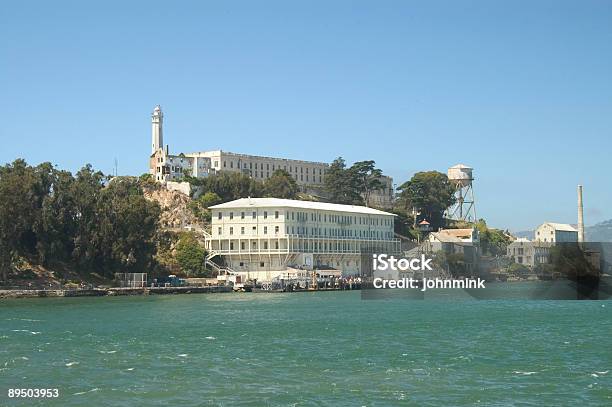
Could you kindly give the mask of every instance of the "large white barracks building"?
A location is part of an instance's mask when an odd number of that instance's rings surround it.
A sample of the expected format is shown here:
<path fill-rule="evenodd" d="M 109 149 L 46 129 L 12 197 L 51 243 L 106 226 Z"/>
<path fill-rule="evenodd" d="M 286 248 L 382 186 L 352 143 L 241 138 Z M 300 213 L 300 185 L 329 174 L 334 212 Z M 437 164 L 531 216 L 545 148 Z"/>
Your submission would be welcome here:
<path fill-rule="evenodd" d="M 272 198 L 244 198 L 211 207 L 212 212 L 211 233 L 205 237 L 210 260 L 221 255 L 224 261 L 234 272 L 242 274 L 248 279 L 268 281 L 286 272 L 289 268 L 306 269 L 334 269 L 350 275 L 360 274 L 361 254 L 374 250 L 379 253 L 399 253 L 401 243 L 394 236 L 394 214 L 366 207 Z"/>
<path fill-rule="evenodd" d="M 168 146 L 163 144 L 163 112 L 158 104 L 152 114 L 152 138 L 149 171 L 155 178 L 159 182 L 173 181 L 182 178 L 185 174 L 195 177 L 203 177 L 220 172 L 242 172 L 259 181 L 264 181 L 272 175 L 277 169 L 282 169 L 288 172 L 302 189 L 307 192 L 320 190 L 324 184 L 324 177 L 329 165 L 326 163 L 240 154 L 219 150 L 190 153 L 181 153 L 177 155 L 171 155 Z M 391 177 L 382 176 L 381 180 L 384 185 L 383 189 L 372 193 L 369 198 L 369 205 L 385 208 L 391 207 L 393 198 L 393 181 Z"/>

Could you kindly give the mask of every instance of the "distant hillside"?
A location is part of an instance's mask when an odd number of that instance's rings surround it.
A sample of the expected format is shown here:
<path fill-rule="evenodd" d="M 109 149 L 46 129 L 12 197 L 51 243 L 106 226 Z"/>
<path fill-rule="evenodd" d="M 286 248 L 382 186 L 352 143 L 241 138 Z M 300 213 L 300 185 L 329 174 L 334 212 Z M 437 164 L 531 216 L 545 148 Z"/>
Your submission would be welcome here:
<path fill-rule="evenodd" d="M 586 240 L 590 242 L 612 242 L 612 219 L 610 219 L 599 223 L 593 226 L 585 227 Z M 535 231 L 533 230 L 514 232 L 513 235 L 520 238 L 527 238 L 533 241 Z"/>
<path fill-rule="evenodd" d="M 612 242 L 612 219 L 605 221 L 601 222 L 593 226 L 585 228 L 586 240 L 592 242 Z"/>

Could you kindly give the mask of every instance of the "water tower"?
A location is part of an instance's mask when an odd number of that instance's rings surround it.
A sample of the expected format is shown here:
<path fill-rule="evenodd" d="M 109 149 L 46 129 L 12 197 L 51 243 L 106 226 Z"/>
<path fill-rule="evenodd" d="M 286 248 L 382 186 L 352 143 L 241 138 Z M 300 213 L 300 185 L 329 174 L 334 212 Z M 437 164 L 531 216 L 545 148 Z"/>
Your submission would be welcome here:
<path fill-rule="evenodd" d="M 473 169 L 463 164 L 458 164 L 448 169 L 447 175 L 450 182 L 455 189 L 455 204 L 447 209 L 446 213 L 446 217 L 452 219 L 473 222 L 477 222 L 473 186 Z"/>

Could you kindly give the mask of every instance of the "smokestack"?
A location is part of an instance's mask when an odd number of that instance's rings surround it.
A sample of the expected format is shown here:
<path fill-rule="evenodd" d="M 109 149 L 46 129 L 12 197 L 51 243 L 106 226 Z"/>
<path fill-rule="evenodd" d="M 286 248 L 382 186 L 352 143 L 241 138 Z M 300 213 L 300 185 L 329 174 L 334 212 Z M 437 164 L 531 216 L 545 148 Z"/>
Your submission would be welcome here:
<path fill-rule="evenodd" d="M 582 243 L 585 239 L 584 225 L 583 208 L 583 189 L 582 185 L 578 185 L 577 189 L 578 199 L 578 242 Z"/>

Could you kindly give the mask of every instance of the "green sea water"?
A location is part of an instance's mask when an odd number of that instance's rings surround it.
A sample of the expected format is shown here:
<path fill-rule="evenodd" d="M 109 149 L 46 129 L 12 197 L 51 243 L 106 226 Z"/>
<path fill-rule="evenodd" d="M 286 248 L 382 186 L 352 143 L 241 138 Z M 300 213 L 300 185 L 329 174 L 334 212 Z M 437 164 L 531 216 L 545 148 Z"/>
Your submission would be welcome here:
<path fill-rule="evenodd" d="M 427 406 L 597 406 L 612 405 L 612 301 L 583 301 L 473 300 L 448 296 L 432 300 L 362 300 L 359 292 L 203 294 L 167 296 L 4 300 L 0 304 L 0 405 L 115 406 L 385 406 L 404 405 Z M 6 397 L 9 388 L 59 388 L 59 399 L 17 400 Z"/>

